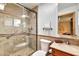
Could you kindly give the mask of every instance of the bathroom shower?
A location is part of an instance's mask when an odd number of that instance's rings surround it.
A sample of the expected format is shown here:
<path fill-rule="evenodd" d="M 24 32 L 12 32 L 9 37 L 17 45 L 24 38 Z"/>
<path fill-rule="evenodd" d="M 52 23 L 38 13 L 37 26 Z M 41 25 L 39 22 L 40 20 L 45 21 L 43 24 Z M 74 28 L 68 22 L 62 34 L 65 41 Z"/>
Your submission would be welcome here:
<path fill-rule="evenodd" d="M 0 56 L 28 56 L 32 54 L 32 53 L 36 51 L 37 47 L 36 49 L 37 40 L 36 37 L 37 39 L 36 34 L 37 34 L 36 31 L 36 12 L 32 11 L 29 9 L 19 4 L 7 3 L 6 3 L 3 10 L 0 10 Z"/>

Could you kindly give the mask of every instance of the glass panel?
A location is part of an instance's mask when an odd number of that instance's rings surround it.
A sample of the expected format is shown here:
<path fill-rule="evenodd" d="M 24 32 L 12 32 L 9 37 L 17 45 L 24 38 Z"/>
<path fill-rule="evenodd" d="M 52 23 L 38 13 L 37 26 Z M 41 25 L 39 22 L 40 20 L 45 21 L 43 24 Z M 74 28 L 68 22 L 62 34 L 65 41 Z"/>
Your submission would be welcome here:
<path fill-rule="evenodd" d="M 5 11 L 4 9 L 3 13 L 0 13 L 0 55 L 5 56 L 12 56 L 10 55 L 15 56 L 15 55 L 20 56 L 26 56 L 30 55 L 34 52 L 36 51 L 36 19 L 35 15 L 32 14 L 36 14 L 35 13 L 28 10 L 25 10 L 24 13 L 26 14 L 27 13 L 29 17 L 23 18 L 21 17 L 23 12 L 23 8 L 18 6 L 15 4 L 9 3 L 11 4 L 7 3 L 9 4 L 6 4 Z"/>
<path fill-rule="evenodd" d="M 17 19 L 14 19 L 14 27 L 20 27 L 21 24 L 21 20 Z"/>
<path fill-rule="evenodd" d="M 5 26 L 12 26 L 12 20 L 5 20 L 4 22 Z"/>

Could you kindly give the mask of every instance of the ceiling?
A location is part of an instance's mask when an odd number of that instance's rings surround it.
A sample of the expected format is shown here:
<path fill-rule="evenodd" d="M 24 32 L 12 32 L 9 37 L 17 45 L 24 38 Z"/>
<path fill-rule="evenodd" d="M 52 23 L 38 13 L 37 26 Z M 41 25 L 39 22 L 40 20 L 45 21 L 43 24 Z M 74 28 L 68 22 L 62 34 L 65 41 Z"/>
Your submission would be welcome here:
<path fill-rule="evenodd" d="M 66 8 L 67 8 L 78 5 L 78 3 L 59 3 L 58 6 L 58 11 L 62 10 Z M 18 3 L 22 5 L 23 5 L 23 6 L 28 8 L 31 9 L 32 9 L 39 5 L 41 3 Z"/>
<path fill-rule="evenodd" d="M 22 5 L 23 5 L 23 6 L 31 9 L 39 5 L 41 3 L 18 3 Z"/>
<path fill-rule="evenodd" d="M 58 6 L 58 11 L 62 10 L 66 8 L 67 8 L 78 5 L 78 3 L 59 3 Z"/>
<path fill-rule="evenodd" d="M 59 3 L 58 6 L 58 11 L 62 10 L 62 9 L 71 7 L 79 4 L 77 3 Z M 41 3 L 18 3 L 22 5 L 23 5 L 23 6 L 31 9 L 39 5 Z"/>

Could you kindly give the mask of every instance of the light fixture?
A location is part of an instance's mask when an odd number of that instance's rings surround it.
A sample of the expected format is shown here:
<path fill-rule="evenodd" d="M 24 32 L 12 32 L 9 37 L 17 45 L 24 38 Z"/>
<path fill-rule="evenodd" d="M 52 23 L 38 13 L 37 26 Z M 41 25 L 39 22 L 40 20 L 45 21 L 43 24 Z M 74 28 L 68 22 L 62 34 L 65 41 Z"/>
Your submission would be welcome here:
<path fill-rule="evenodd" d="M 23 18 L 25 18 L 27 16 L 23 14 L 22 17 Z"/>
<path fill-rule="evenodd" d="M 28 16 L 24 14 L 23 13 L 22 18 L 26 18 L 27 17 L 28 18 L 30 16 Z"/>
<path fill-rule="evenodd" d="M 0 3 L 0 10 L 4 10 L 6 4 L 4 3 Z"/>
<path fill-rule="evenodd" d="M 23 8 L 23 13 L 21 17 L 24 18 L 28 18 L 29 17 L 27 12 L 26 11 L 24 7 Z"/>

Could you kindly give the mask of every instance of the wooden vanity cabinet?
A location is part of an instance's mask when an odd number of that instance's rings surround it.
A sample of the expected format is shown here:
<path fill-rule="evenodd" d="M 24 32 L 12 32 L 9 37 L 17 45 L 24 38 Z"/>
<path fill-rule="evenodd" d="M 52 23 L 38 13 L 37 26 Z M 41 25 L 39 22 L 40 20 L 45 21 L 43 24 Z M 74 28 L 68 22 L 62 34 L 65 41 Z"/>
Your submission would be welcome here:
<path fill-rule="evenodd" d="M 74 56 L 74 55 L 64 52 L 54 48 L 52 48 L 52 53 L 48 55 L 51 56 Z"/>

